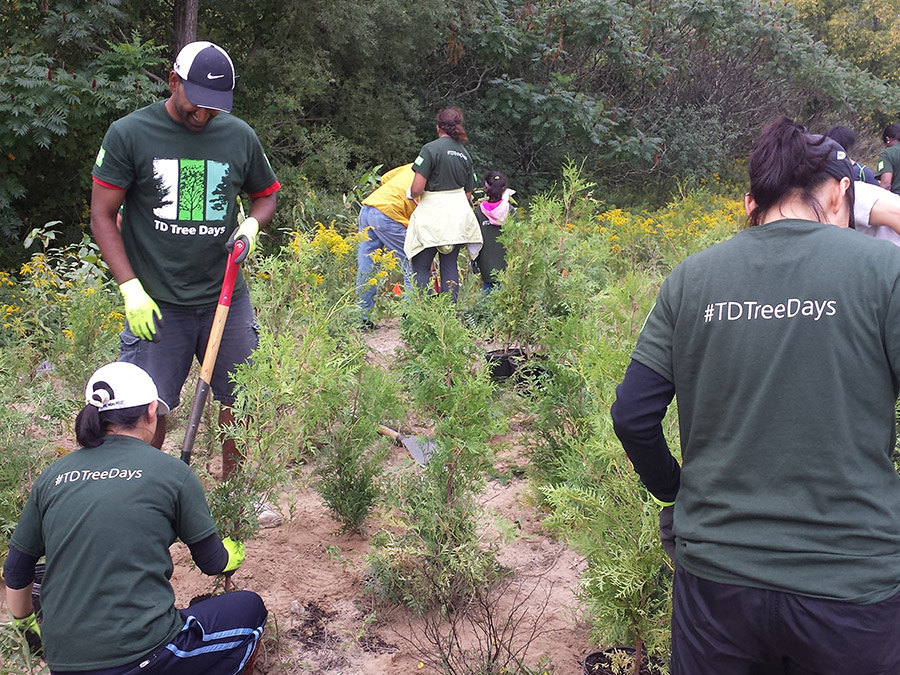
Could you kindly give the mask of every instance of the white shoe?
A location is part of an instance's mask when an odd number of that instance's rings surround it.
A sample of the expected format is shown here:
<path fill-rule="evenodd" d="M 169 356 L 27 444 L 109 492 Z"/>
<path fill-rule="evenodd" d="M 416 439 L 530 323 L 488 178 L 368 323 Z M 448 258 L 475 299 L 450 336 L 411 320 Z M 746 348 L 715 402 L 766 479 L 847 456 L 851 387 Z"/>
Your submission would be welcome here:
<path fill-rule="evenodd" d="M 276 511 L 274 507 L 266 503 L 258 502 L 255 504 L 258 523 L 260 528 L 272 528 L 280 526 L 283 522 L 282 516 Z"/>

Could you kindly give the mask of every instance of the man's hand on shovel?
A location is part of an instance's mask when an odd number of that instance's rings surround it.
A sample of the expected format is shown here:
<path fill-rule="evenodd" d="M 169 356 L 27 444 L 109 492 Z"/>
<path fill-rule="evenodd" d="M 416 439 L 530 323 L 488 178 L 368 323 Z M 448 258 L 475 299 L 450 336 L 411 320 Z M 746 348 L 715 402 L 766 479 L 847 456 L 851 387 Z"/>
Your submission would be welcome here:
<path fill-rule="evenodd" d="M 240 265 L 248 255 L 253 253 L 256 247 L 256 242 L 258 238 L 259 226 L 257 219 L 251 216 L 244 219 L 240 226 L 235 229 L 226 243 L 226 250 L 231 253 L 236 239 L 240 238 L 244 238 L 247 245 L 243 252 L 234 258 L 234 263 Z"/>

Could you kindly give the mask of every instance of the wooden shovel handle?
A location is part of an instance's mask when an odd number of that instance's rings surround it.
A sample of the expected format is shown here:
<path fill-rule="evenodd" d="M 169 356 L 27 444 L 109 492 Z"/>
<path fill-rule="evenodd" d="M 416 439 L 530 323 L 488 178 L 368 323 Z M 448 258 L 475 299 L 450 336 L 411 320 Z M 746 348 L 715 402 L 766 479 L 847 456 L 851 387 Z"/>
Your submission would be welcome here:
<path fill-rule="evenodd" d="M 380 424 L 376 425 L 378 433 L 393 439 L 395 441 L 399 442 L 401 438 L 400 432 Z"/>

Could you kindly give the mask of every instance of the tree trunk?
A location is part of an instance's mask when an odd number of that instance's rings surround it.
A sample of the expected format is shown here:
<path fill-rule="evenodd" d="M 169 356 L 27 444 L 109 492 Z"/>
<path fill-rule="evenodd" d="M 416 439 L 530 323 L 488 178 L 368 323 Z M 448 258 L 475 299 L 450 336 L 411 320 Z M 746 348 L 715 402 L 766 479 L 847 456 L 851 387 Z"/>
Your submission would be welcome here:
<path fill-rule="evenodd" d="M 197 40 L 198 9 L 199 0 L 175 0 L 174 11 L 175 49 L 175 56 L 179 53 L 184 46 Z"/>
<path fill-rule="evenodd" d="M 637 635 L 635 642 L 635 651 L 634 658 L 633 675 L 640 675 L 641 667 L 644 656 L 644 645 L 640 635 Z"/>

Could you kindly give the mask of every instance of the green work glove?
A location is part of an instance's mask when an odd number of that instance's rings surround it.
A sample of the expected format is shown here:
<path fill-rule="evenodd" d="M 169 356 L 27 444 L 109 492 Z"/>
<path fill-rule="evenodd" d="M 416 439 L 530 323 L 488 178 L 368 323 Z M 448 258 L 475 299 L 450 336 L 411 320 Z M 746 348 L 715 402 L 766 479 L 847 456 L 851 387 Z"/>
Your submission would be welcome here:
<path fill-rule="evenodd" d="M 139 279 L 135 277 L 119 285 L 125 304 L 125 312 L 129 327 L 133 334 L 143 340 L 153 340 L 156 331 L 154 315 L 161 320 L 162 316 L 158 306 L 152 298 L 145 292 Z"/>
<path fill-rule="evenodd" d="M 248 255 L 254 252 L 259 230 L 259 223 L 257 219 L 251 216 L 244 219 L 238 228 L 234 230 L 230 237 L 226 243 L 226 250 L 231 253 L 236 239 L 243 237 L 249 246 L 234 260 L 235 264 L 241 264 Z"/>
<path fill-rule="evenodd" d="M 23 633 L 30 649 L 31 653 L 36 655 L 42 650 L 41 631 L 34 612 L 22 619 L 12 619 L 12 626 L 18 631 Z"/>
<path fill-rule="evenodd" d="M 245 557 L 245 545 L 243 542 L 233 541 L 230 537 L 226 537 L 221 541 L 228 554 L 228 560 L 226 565 L 222 572 L 227 573 L 237 570 L 241 565 Z"/>

